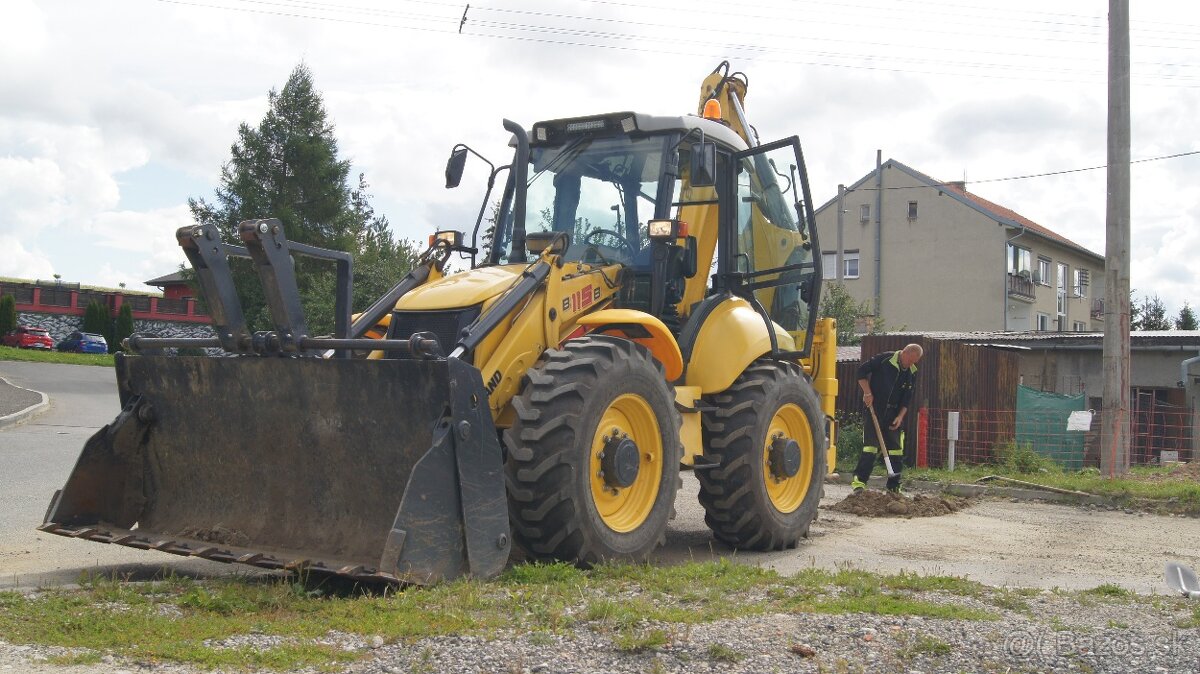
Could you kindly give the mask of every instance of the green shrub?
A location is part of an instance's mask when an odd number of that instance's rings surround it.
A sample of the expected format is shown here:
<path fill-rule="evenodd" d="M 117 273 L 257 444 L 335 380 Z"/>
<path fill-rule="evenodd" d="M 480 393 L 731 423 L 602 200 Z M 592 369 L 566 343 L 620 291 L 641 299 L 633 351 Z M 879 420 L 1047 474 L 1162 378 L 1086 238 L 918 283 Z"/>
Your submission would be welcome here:
<path fill-rule="evenodd" d="M 17 314 L 15 304 L 15 297 L 11 295 L 5 295 L 0 298 L 0 335 L 4 334 L 16 329 L 18 322 Z"/>
<path fill-rule="evenodd" d="M 864 434 L 862 421 L 859 415 L 845 415 L 839 421 L 839 426 L 836 440 L 837 450 L 837 470 L 842 471 L 853 470 L 857 463 L 864 443 Z"/>
<path fill-rule="evenodd" d="M 122 341 L 134 333 L 134 321 L 130 304 L 123 303 L 117 317 L 115 332 L 113 343 L 110 343 L 109 348 L 110 353 L 114 353 L 120 350 Z"/>
<path fill-rule="evenodd" d="M 1011 439 L 995 443 L 993 447 L 993 462 L 998 466 L 1017 473 L 1026 473 L 1061 472 L 1061 467 L 1051 459 L 1036 452 L 1032 442 L 1018 443 Z"/>

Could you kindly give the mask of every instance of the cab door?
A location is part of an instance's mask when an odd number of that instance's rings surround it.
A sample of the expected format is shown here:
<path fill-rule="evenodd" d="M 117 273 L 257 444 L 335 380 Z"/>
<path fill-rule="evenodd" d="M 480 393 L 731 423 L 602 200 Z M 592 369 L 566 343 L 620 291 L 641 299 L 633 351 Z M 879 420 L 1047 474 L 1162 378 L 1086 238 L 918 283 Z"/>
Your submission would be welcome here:
<path fill-rule="evenodd" d="M 727 226 L 721 248 L 726 252 L 726 276 L 731 291 L 752 302 L 763 317 L 786 330 L 795 339 L 795 350 L 780 348 L 773 338 L 773 351 L 778 357 L 801 358 L 809 356 L 820 297 L 821 256 L 813 253 L 819 249 L 808 181 L 799 140 L 794 136 L 734 154 L 725 193 L 733 198 L 733 226 Z"/>

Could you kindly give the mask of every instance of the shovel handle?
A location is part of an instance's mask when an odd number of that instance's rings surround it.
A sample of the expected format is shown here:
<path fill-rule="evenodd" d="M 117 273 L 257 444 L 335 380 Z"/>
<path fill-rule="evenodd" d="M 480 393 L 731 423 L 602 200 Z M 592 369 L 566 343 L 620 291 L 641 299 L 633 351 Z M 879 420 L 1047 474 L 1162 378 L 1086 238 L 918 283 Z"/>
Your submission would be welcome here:
<path fill-rule="evenodd" d="M 879 422 L 872 406 L 868 404 L 867 408 L 869 412 L 875 428 L 878 440 L 881 446 L 880 450 L 883 456 L 886 470 L 889 477 L 895 477 L 897 474 L 893 469 L 885 439 L 881 430 Z"/>

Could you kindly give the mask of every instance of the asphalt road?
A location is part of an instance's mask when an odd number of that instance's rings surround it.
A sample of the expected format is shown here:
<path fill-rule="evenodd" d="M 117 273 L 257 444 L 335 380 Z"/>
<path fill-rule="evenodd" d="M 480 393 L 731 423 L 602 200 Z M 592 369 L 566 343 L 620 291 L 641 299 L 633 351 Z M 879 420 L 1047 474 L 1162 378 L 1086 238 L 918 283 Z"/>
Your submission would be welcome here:
<path fill-rule="evenodd" d="M 29 420 L 0 430 L 0 588 L 76 583 L 84 572 L 115 573 L 137 577 L 152 575 L 165 563 L 180 574 L 228 573 L 231 567 L 217 563 L 74 540 L 38 532 L 35 527 L 41 523 L 54 491 L 63 485 L 88 437 L 114 418 L 120 410 L 113 367 L 105 367 L 0 361 L 0 375 L 17 386 L 47 393 L 51 405 Z"/>
<path fill-rule="evenodd" d="M 954 515 L 906 520 L 863 518 L 822 508 L 811 537 L 794 550 L 765 553 L 733 552 L 714 542 L 697 501 L 698 482 L 686 472 L 665 546 L 655 556 L 665 563 L 726 557 L 738 562 L 773 568 L 786 575 L 811 566 L 833 570 L 844 566 L 891 573 L 903 570 L 963 576 L 992 585 L 1081 589 L 1111 582 L 1141 592 L 1165 591 L 1162 576 L 1164 563 L 1173 560 L 1200 567 L 1200 519 L 1086 510 L 1079 507 L 988 499 Z M 0 430 L 0 588 L 75 583 L 84 571 L 148 579 L 165 568 L 179 575 L 215 575 L 257 572 L 251 568 L 68 539 L 36 532 L 55 489 L 62 486 L 87 438 L 119 412 L 114 373 L 112 368 L 0 361 L 0 374 L 16 385 L 48 393 L 51 403 L 47 410 L 20 424 Z M 834 504 L 848 494 L 848 486 L 829 484 L 822 505 Z"/>

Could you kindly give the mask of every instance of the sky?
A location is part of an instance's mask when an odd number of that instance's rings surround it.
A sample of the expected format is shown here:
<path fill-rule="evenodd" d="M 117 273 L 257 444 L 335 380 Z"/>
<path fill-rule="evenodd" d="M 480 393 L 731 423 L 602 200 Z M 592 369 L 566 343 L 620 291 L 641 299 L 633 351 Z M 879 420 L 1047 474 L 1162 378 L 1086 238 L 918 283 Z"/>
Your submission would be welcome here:
<path fill-rule="evenodd" d="M 187 199 L 212 196 L 240 123 L 258 124 L 267 110 L 267 98 L 300 62 L 310 68 L 353 174 L 365 173 L 376 211 L 387 216 L 398 236 L 422 241 L 437 228 L 470 229 L 482 201 L 487 167 L 472 159 L 459 189 L 444 189 L 443 167 L 452 145 L 464 142 L 498 165 L 511 160 L 505 117 L 530 128 L 538 120 L 629 110 L 664 115 L 695 113 L 702 79 L 724 58 L 750 78 L 745 111 L 764 141 L 797 134 L 801 139 L 817 206 L 874 168 L 876 150 L 940 180 L 966 180 L 970 191 L 1020 213 L 1102 255 L 1105 251 L 1106 171 L 1106 150 L 1107 2 L 1075 0 L 944 3 L 933 0 L 747 0 L 735 4 L 710 0 L 482 0 L 469 3 L 421 0 L 3 0 L 0 11 L 0 276 L 62 280 L 148 290 L 141 282 L 173 271 L 184 260 L 172 233 L 191 222 Z M 1158 294 L 1172 315 L 1187 301 L 1200 306 L 1200 226 L 1200 153 L 1200 102 L 1200 3 L 1141 0 L 1131 4 L 1132 149 L 1131 283 L 1136 295 Z"/>

